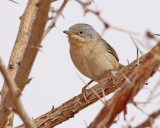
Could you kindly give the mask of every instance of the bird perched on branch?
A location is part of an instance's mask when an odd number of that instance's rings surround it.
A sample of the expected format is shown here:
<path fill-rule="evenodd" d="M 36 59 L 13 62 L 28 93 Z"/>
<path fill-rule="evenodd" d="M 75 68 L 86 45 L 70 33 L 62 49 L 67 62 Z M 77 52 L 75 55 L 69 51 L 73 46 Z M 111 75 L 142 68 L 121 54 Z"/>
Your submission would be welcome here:
<path fill-rule="evenodd" d="M 94 81 L 96 81 L 98 82 L 102 80 L 110 75 L 111 71 L 116 71 L 124 66 L 120 64 L 119 63 L 119 59 L 117 54 L 113 48 L 95 31 L 93 27 L 87 24 L 79 23 L 80 24 L 76 24 L 70 27 L 69 30 L 63 31 L 64 33 L 68 35 L 68 38 L 70 46 L 70 55 L 73 62 L 76 67 L 81 73 L 87 77 L 89 77 L 91 80 L 87 85 L 82 88 L 82 93 L 85 100 L 87 100 L 85 96 L 85 91 L 87 86 Z"/>

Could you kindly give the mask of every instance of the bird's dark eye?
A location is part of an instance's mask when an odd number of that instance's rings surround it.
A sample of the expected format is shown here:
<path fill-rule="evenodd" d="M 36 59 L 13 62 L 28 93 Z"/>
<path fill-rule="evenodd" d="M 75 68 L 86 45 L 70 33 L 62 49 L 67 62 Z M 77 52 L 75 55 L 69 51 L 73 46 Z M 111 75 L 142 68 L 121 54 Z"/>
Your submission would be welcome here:
<path fill-rule="evenodd" d="M 79 34 L 82 35 L 84 34 L 84 31 L 80 30 L 82 31 L 79 31 Z"/>

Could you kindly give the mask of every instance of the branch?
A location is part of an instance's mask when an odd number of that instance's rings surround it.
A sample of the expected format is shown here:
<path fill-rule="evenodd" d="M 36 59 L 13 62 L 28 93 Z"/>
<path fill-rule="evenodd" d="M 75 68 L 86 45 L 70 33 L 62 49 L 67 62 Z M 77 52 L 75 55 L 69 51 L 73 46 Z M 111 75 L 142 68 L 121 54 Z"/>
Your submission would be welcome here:
<path fill-rule="evenodd" d="M 136 128 L 142 128 L 151 126 L 151 118 L 154 119 L 158 116 L 160 115 L 160 110 L 157 110 L 157 111 L 149 115 L 149 118 L 146 120 L 141 124 L 135 127 Z"/>
<path fill-rule="evenodd" d="M 19 3 L 13 0 L 8 0 L 16 4 L 20 4 Z"/>
<path fill-rule="evenodd" d="M 22 20 L 19 29 L 18 35 L 10 58 L 9 65 L 9 70 L 19 89 L 22 91 L 28 80 L 28 77 L 30 73 L 32 66 L 38 51 L 39 50 L 42 37 L 44 30 L 48 17 L 48 13 L 50 5 L 50 0 L 29 0 L 24 13 L 21 19 Z M 8 86 L 5 82 L 2 91 L 2 93 L 0 109 L 0 128 L 4 127 L 8 119 L 9 121 L 8 123 L 11 127 L 13 120 L 13 115 L 10 120 L 7 118 L 10 113 L 10 111 L 6 110 L 4 110 L 3 106 L 11 107 L 13 108 L 14 106 L 12 98 L 7 87 Z"/>
<path fill-rule="evenodd" d="M 88 128 L 97 128 L 110 127 L 114 121 L 115 117 L 122 111 L 124 110 L 128 102 L 133 100 L 134 97 L 145 84 L 146 80 L 156 72 L 160 64 L 160 41 L 149 53 L 144 59 L 144 62 L 139 66 L 134 71 L 128 78 L 131 82 L 132 83 L 129 83 L 126 81 L 120 90 L 116 92 L 114 96 L 107 102 L 100 112 L 96 118 L 90 125 Z"/>
<path fill-rule="evenodd" d="M 62 13 L 62 12 L 64 8 L 68 2 L 68 0 L 64 0 L 64 1 L 61 6 L 59 10 L 57 12 L 55 17 L 53 17 L 53 19 L 49 26 L 47 28 L 44 33 L 43 38 L 44 40 L 45 37 L 53 27 L 54 27 L 57 20 Z"/>
<path fill-rule="evenodd" d="M 16 110 L 15 110 L 21 118 L 22 119 L 24 123 L 27 128 L 36 128 L 36 127 L 34 123 L 29 117 L 25 111 L 22 104 L 19 95 L 20 97 L 20 93 L 19 89 L 18 89 L 16 84 L 8 70 L 5 67 L 5 66 L 2 61 L 0 57 L 0 71 L 1 71 L 4 78 L 10 90 L 10 94 L 11 93 L 16 109 L 15 107 Z"/>
<path fill-rule="evenodd" d="M 84 100 L 82 94 L 80 94 L 74 97 L 68 101 L 64 103 L 60 106 L 43 115 L 42 115 L 34 120 L 38 128 L 46 127 L 51 128 L 71 118 L 80 111 L 99 100 L 99 98 L 91 91 L 93 90 L 101 97 L 103 97 L 105 93 L 105 95 L 107 95 L 113 92 L 124 84 L 125 78 L 121 75 L 122 73 L 126 76 L 128 76 L 134 71 L 137 66 L 137 60 L 135 60 L 135 61 L 121 69 L 121 73 L 117 72 L 115 73 L 114 78 L 114 84 L 113 81 L 113 77 L 106 78 L 105 80 L 96 85 L 92 87 L 92 90 L 90 90 L 91 89 L 86 90 L 86 95 L 87 101 Z M 145 61 L 144 60 L 144 58 L 148 55 L 146 54 L 138 59 L 140 60 L 139 64 L 140 64 Z M 20 125 L 22 126 L 18 126 L 17 128 L 24 128 L 24 125 Z"/>
<path fill-rule="evenodd" d="M 82 7 L 84 11 L 84 15 L 86 15 L 88 13 L 92 13 L 93 14 L 101 21 L 104 26 L 104 30 L 103 31 L 106 29 L 110 28 L 123 32 L 136 35 L 139 35 L 139 33 L 134 32 L 121 28 L 114 26 L 113 26 L 104 20 L 105 19 L 101 17 L 103 16 L 99 15 L 101 14 L 100 11 L 96 10 L 93 10 L 87 7 L 92 3 L 92 1 L 84 2 L 83 2 L 80 0 L 76 0 L 76 2 L 78 2 Z"/>

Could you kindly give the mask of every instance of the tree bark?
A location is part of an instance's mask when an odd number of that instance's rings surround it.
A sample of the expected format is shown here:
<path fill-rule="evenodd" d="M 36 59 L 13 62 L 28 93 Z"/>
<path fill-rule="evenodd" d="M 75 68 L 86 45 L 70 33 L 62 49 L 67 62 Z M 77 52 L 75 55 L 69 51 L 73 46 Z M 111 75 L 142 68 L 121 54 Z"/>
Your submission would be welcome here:
<path fill-rule="evenodd" d="M 28 77 L 30 73 L 32 66 L 38 51 L 39 50 L 41 41 L 46 23 L 48 19 L 48 13 L 50 5 L 51 0 L 29 0 L 23 15 L 21 18 L 21 23 L 19 29 L 18 35 L 11 55 L 8 68 L 12 76 L 20 90 L 22 91 L 28 81 Z M 12 115 L 10 119 L 7 119 L 7 118 L 11 112 L 8 108 L 10 107 L 13 108 L 14 106 L 13 100 L 12 98 L 9 90 L 6 83 L 5 82 L 2 91 L 2 95 L 0 109 L 0 128 L 2 128 L 5 126 L 12 126 L 13 119 Z"/>

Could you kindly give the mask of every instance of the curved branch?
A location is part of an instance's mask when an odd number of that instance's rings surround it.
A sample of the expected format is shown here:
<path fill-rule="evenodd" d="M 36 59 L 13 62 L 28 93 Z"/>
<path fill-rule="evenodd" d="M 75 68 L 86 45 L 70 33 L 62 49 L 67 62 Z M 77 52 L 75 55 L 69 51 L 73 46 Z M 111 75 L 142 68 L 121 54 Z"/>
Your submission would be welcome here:
<path fill-rule="evenodd" d="M 20 93 L 18 88 L 16 84 L 8 70 L 6 68 L 2 61 L 1 56 L 0 58 L 0 71 L 1 71 L 6 82 L 10 90 L 10 92 L 13 98 L 14 103 L 16 107 L 16 111 L 23 121 L 26 127 L 29 128 L 36 128 L 35 124 L 34 124 L 33 120 L 30 119 L 23 107 L 22 103 L 20 99 Z"/>

